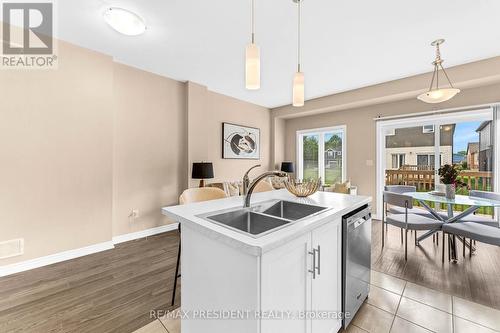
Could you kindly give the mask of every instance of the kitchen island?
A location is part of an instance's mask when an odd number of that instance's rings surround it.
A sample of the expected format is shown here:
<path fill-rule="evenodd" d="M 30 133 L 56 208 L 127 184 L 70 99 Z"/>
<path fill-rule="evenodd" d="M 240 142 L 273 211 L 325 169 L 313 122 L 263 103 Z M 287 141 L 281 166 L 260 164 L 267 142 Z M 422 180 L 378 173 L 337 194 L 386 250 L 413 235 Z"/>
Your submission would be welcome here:
<path fill-rule="evenodd" d="M 182 333 L 269 332 L 325 333 L 337 332 L 341 324 L 340 314 L 342 301 L 342 216 L 369 204 L 372 198 L 324 192 L 318 192 L 307 198 L 297 198 L 284 189 L 253 194 L 251 207 L 243 209 L 243 197 L 234 197 L 191 204 L 163 208 L 163 214 L 180 223 L 182 227 L 181 240 L 182 244 L 181 257 L 182 282 L 181 287 Z"/>

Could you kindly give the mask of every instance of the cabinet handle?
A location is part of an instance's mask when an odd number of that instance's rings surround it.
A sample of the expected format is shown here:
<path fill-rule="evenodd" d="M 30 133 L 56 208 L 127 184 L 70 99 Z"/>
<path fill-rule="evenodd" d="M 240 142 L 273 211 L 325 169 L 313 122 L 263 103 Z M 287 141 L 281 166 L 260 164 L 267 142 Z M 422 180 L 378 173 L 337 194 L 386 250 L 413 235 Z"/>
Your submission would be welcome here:
<path fill-rule="evenodd" d="M 312 268 L 313 268 L 312 270 L 308 270 L 309 273 L 312 273 L 314 280 L 316 277 L 316 248 L 315 250 L 314 247 L 312 252 L 307 251 L 309 252 L 307 253 L 313 256 L 313 261 Z"/>
<path fill-rule="evenodd" d="M 320 275 L 321 263 L 321 252 L 320 245 L 318 245 L 317 250 L 314 251 L 317 251 L 317 274 Z"/>

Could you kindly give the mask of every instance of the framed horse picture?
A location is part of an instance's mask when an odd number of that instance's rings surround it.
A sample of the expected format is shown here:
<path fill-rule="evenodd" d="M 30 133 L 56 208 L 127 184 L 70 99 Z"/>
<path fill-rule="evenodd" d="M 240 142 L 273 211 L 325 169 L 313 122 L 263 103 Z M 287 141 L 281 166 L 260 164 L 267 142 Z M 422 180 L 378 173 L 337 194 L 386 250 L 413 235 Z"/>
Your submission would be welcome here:
<path fill-rule="evenodd" d="M 233 124 L 224 122 L 222 125 L 222 143 L 223 159 L 260 159 L 260 129 L 251 127 Z"/>

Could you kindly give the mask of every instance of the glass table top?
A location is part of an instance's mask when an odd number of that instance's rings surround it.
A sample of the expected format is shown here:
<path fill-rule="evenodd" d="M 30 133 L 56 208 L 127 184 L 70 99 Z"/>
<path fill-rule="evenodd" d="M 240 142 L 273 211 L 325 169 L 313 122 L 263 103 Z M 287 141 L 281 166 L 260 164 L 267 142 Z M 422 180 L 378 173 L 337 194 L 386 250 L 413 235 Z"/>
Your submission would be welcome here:
<path fill-rule="evenodd" d="M 493 207 L 500 207 L 500 201 L 493 200 L 484 198 L 473 197 L 462 195 L 456 195 L 454 199 L 448 199 L 444 196 L 436 195 L 432 194 L 429 192 L 408 192 L 404 194 L 412 197 L 417 200 L 434 202 L 438 203 L 449 204 L 466 205 L 470 206 Z"/>

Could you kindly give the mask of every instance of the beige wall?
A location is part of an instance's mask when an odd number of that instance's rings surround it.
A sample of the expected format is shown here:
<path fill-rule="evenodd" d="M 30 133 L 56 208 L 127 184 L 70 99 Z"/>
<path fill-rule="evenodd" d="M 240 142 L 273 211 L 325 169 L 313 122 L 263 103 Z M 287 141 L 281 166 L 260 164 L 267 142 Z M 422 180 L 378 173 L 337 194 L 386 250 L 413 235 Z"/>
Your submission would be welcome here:
<path fill-rule="evenodd" d="M 61 42 L 59 46 L 59 70 L 2 70 L 0 77 L 1 96 L 0 101 L 0 185 L 0 241 L 18 238 L 25 238 L 25 255 L 1 260 L 1 265 L 46 255 L 110 240 L 112 236 L 111 214 L 112 196 L 112 166 L 113 110 L 112 87 L 113 75 L 112 58 Z"/>
<path fill-rule="evenodd" d="M 2 71 L 0 78 L 2 93 L 0 104 L 2 119 L 0 124 L 0 207 L 2 214 L 0 221 L 0 241 L 21 238 L 25 240 L 25 255 L 0 260 L 0 266 L 109 241 L 115 236 L 151 228 L 169 223 L 161 214 L 161 207 L 178 203 L 178 195 L 189 185 L 190 166 L 193 161 L 205 160 L 214 162 L 216 180 L 238 180 L 249 166 L 260 162 L 266 170 L 270 162 L 270 110 L 208 91 L 205 87 L 191 83 L 183 83 L 116 63 L 110 57 L 59 41 L 59 65 L 57 70 L 32 71 Z M 261 128 L 261 160 L 222 160 L 221 155 L 221 125 L 225 121 Z M 128 218 L 133 209 L 138 209 L 140 217 L 134 219 Z"/>
<path fill-rule="evenodd" d="M 187 183 L 186 171 L 187 167 L 185 138 L 186 128 L 186 84 L 123 65 L 114 63 L 114 111 L 113 198 L 113 235 L 119 235 L 159 226 L 169 222 L 162 214 L 159 207 L 177 204 L 179 195 Z M 129 217 L 133 209 L 139 209 L 139 217 L 134 219 Z"/>
<path fill-rule="evenodd" d="M 286 161 L 285 155 L 286 141 L 285 139 L 286 123 L 285 119 L 282 118 L 272 117 L 271 121 L 272 133 L 272 137 L 273 139 L 271 143 L 272 145 L 272 153 L 271 157 L 274 168 L 279 170 L 281 167 L 281 162 Z"/>
<path fill-rule="evenodd" d="M 262 164 L 261 168 L 252 171 L 252 175 L 270 169 L 271 143 L 270 113 L 269 109 L 209 91 L 206 87 L 189 82 L 187 95 L 188 103 L 188 142 L 189 178 L 193 162 L 208 161 L 214 164 L 214 178 L 208 182 L 227 181 L 240 181 L 245 171 L 253 165 Z M 250 160 L 222 159 L 222 122 L 228 122 L 253 127 L 260 128 L 260 139 L 261 145 L 260 160 Z M 190 180 L 190 187 L 198 186 L 199 180 Z"/>
<path fill-rule="evenodd" d="M 286 140 L 285 159 L 296 161 L 295 145 L 297 130 L 343 125 L 347 125 L 347 177 L 351 179 L 352 183 L 358 186 L 358 193 L 372 196 L 375 200 L 376 180 L 376 123 L 373 119 L 379 116 L 386 116 L 428 111 L 439 107 L 432 107 L 425 103 L 418 101 L 415 97 L 395 102 L 317 114 L 316 115 L 286 119 L 285 142 Z M 438 106 L 442 109 L 500 102 L 500 84 L 495 84 L 474 88 L 466 89 L 453 99 Z"/>

